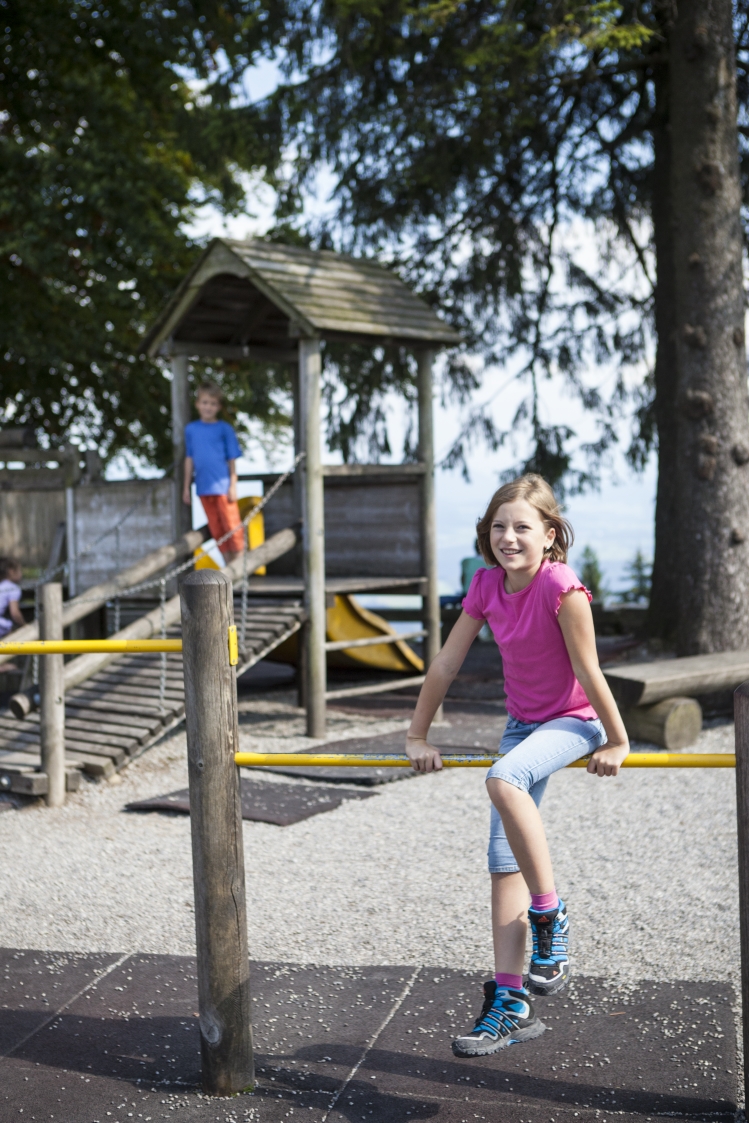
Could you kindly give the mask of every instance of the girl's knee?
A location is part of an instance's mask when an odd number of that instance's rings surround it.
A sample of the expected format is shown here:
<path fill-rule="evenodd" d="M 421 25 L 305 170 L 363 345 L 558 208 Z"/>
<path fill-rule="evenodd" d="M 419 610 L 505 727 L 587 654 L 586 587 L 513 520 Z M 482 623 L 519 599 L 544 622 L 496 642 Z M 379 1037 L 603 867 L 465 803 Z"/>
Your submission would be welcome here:
<path fill-rule="evenodd" d="M 488 793 L 493 804 L 500 812 L 504 808 L 508 808 L 516 802 L 518 797 L 528 793 L 516 785 L 499 777 L 489 777 L 486 782 Z"/>

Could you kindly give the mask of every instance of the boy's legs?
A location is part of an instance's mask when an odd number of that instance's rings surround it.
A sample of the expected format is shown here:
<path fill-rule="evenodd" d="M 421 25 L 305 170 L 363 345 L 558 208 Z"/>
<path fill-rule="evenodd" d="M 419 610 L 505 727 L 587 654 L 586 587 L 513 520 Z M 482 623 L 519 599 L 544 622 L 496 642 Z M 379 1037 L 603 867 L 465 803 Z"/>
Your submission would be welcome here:
<path fill-rule="evenodd" d="M 229 531 L 234 531 L 219 548 L 227 565 L 241 553 L 244 547 L 244 530 L 237 502 L 230 502 L 225 495 L 206 495 L 199 497 L 207 517 L 209 529 L 213 538 L 218 541 Z"/>

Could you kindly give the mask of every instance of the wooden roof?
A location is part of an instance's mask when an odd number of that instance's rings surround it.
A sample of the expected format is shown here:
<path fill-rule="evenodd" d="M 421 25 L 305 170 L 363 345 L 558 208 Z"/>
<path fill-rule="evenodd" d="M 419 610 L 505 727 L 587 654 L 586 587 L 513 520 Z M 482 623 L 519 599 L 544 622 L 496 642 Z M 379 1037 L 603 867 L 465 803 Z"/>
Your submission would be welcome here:
<path fill-rule="evenodd" d="M 143 349 L 150 355 L 176 353 L 228 357 L 257 353 L 291 357 L 290 344 L 298 338 L 321 338 L 376 342 L 394 341 L 448 347 L 460 342 L 461 336 L 435 314 L 428 305 L 413 293 L 394 273 L 374 263 L 326 251 L 314 251 L 257 240 L 214 239 L 146 336 Z"/>

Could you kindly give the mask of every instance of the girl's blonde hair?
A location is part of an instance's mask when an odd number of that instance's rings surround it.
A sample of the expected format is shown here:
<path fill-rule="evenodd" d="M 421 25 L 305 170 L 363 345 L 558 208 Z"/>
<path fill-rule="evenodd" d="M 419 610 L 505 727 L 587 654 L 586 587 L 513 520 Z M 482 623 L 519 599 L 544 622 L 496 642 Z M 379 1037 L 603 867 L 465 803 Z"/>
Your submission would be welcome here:
<path fill-rule="evenodd" d="M 555 538 L 545 555 L 551 560 L 566 563 L 568 552 L 574 541 L 574 532 L 569 522 L 563 516 L 550 485 L 540 475 L 528 473 L 505 484 L 494 493 L 483 516 L 477 523 L 477 539 L 479 551 L 488 565 L 498 565 L 497 560 L 491 549 L 490 540 L 491 525 L 496 512 L 501 505 L 521 498 L 535 507 L 547 527 L 555 529 Z"/>

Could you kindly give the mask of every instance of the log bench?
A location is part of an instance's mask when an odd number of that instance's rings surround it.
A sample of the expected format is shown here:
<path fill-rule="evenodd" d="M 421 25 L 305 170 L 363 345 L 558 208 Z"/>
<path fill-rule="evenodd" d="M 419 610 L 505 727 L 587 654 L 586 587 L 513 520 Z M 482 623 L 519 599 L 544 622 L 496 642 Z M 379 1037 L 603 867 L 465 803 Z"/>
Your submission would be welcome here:
<path fill-rule="evenodd" d="M 621 711 L 629 736 L 658 743 L 672 751 L 692 745 L 700 733 L 702 718 L 700 707 L 694 696 L 734 689 L 749 677 L 749 651 L 744 650 L 656 661 L 605 668 L 604 674 Z"/>

